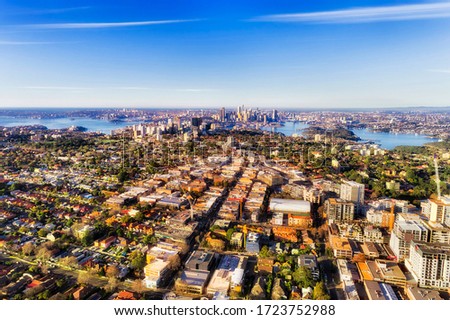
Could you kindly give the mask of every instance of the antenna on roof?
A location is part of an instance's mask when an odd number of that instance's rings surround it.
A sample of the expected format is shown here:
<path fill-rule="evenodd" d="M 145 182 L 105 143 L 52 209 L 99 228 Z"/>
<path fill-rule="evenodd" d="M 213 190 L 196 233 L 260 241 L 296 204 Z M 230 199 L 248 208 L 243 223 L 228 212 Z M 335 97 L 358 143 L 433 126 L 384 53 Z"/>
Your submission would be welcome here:
<path fill-rule="evenodd" d="M 434 158 L 435 174 L 436 178 L 435 176 L 437 187 L 437 192 L 438 200 L 442 199 L 441 198 L 440 182 L 439 175 L 439 171 L 437 155 L 435 154 L 434 153 Z"/>

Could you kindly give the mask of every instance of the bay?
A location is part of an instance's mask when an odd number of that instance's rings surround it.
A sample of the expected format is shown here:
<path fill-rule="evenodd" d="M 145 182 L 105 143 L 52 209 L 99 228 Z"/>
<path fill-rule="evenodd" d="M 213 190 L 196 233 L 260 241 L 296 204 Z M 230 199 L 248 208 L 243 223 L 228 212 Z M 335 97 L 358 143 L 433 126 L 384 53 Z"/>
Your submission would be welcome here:
<path fill-rule="evenodd" d="M 284 125 L 279 127 L 270 127 L 272 126 L 261 127 L 261 129 L 266 131 L 278 133 L 282 133 L 287 136 L 291 136 L 295 133 L 299 135 L 303 134 L 301 130 L 308 128 L 309 125 L 308 125 L 304 123 L 291 121 L 286 121 L 288 122 L 284 122 Z"/>
<path fill-rule="evenodd" d="M 11 127 L 17 126 L 36 125 L 41 125 L 45 126 L 49 129 L 61 129 L 68 128 L 72 126 L 81 126 L 87 128 L 88 131 L 97 132 L 101 132 L 106 134 L 110 134 L 112 130 L 123 128 L 131 125 L 141 123 L 132 121 L 128 122 L 112 122 L 105 120 L 101 119 L 81 118 L 58 118 L 40 119 L 20 117 L 0 116 L 0 126 Z"/>
<path fill-rule="evenodd" d="M 405 134 L 407 133 L 398 134 L 382 132 L 375 132 L 365 129 L 351 129 L 357 136 L 361 138 L 362 142 L 366 141 L 370 141 L 380 145 L 381 148 L 391 150 L 398 146 L 421 146 L 426 143 L 439 141 L 438 139 L 429 137 L 425 135 L 415 134 Z M 295 133 L 301 135 L 301 130 L 307 128 L 307 124 L 298 122 L 286 121 L 282 127 L 264 127 L 263 130 L 286 134 L 286 136 L 291 136 Z"/>
<path fill-rule="evenodd" d="M 354 129 L 353 132 L 364 141 L 372 141 L 379 145 L 385 149 L 391 150 L 398 146 L 421 146 L 426 143 L 439 141 L 435 138 L 431 138 L 425 135 L 415 134 L 398 133 L 398 134 L 383 132 L 373 132 L 369 130 L 365 129 Z"/>

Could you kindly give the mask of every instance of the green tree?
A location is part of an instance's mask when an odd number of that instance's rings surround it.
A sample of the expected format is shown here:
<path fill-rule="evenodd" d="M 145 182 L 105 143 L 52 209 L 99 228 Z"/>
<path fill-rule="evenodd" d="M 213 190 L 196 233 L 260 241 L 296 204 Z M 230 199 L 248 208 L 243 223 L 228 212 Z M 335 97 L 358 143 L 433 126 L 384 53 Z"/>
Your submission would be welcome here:
<path fill-rule="evenodd" d="M 134 217 L 134 220 L 138 222 L 142 222 L 144 218 L 144 216 L 142 212 L 138 212 Z"/>
<path fill-rule="evenodd" d="M 314 284 L 312 273 L 310 269 L 304 266 L 300 266 L 292 275 L 293 279 L 297 284 L 303 288 L 312 287 Z"/>
<path fill-rule="evenodd" d="M 313 299 L 316 300 L 330 300 L 330 296 L 328 294 L 324 283 L 320 281 L 314 286 L 313 295 Z"/>
<path fill-rule="evenodd" d="M 259 256 L 262 258 L 268 257 L 270 253 L 269 249 L 265 244 L 261 249 L 259 253 Z"/>
<path fill-rule="evenodd" d="M 266 298 L 270 298 L 271 293 L 272 289 L 273 281 L 273 276 L 274 275 L 270 274 L 267 276 L 266 293 Z"/>
<path fill-rule="evenodd" d="M 73 269 L 71 268 L 76 268 L 80 265 L 78 265 L 78 260 L 73 256 L 69 256 L 65 257 L 60 260 L 60 264 L 67 267 Z"/>
<path fill-rule="evenodd" d="M 235 229 L 233 228 L 229 228 L 226 233 L 226 236 L 227 240 L 231 240 L 232 236 L 235 231 Z"/>
<path fill-rule="evenodd" d="M 46 236 L 48 232 L 44 229 L 40 229 L 38 232 L 38 236 L 41 237 L 46 237 Z"/>
<path fill-rule="evenodd" d="M 35 245 L 30 242 L 28 242 L 24 244 L 22 248 L 22 253 L 27 256 L 31 255 L 35 250 Z"/>
<path fill-rule="evenodd" d="M 37 259 L 45 263 L 49 260 L 52 255 L 52 251 L 47 248 L 48 247 L 42 246 L 41 246 L 37 252 L 36 255 Z"/>
<path fill-rule="evenodd" d="M 93 285 L 95 281 L 96 275 L 95 271 L 92 269 L 87 270 L 89 271 L 82 271 L 78 274 L 77 281 L 78 284 L 89 285 Z"/>
<path fill-rule="evenodd" d="M 125 170 L 121 169 L 117 175 L 117 178 L 120 183 L 124 183 L 124 182 L 129 179 L 128 174 Z"/>
<path fill-rule="evenodd" d="M 119 276 L 120 272 L 120 270 L 114 265 L 109 265 L 107 268 L 106 272 L 106 276 L 109 278 L 117 278 Z"/>
<path fill-rule="evenodd" d="M 82 244 L 82 245 L 86 247 L 91 245 L 93 241 L 93 237 L 91 233 L 90 233 L 86 235 L 80 240 Z"/>
<path fill-rule="evenodd" d="M 139 270 L 143 269 L 146 264 L 146 258 L 144 254 L 141 251 L 137 250 L 136 250 L 131 253 L 130 254 L 129 258 L 132 268 Z"/>

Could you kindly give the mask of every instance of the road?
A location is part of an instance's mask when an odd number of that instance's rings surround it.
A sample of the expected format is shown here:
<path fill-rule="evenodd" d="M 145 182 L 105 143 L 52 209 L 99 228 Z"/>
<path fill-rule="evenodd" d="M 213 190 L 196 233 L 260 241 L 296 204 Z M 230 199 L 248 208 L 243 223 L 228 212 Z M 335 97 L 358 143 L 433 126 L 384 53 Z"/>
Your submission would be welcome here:
<path fill-rule="evenodd" d="M 320 269 L 325 279 L 326 286 L 329 292 L 330 296 L 332 300 L 345 300 L 345 295 L 343 289 L 342 283 L 340 281 L 338 273 L 335 266 L 333 264 L 333 260 L 326 257 L 320 257 L 318 260 Z"/>
<path fill-rule="evenodd" d="M 65 278 L 71 278 L 76 280 L 81 273 L 87 273 L 87 271 L 81 270 L 71 270 L 66 268 L 62 268 L 53 263 L 49 263 L 50 268 L 49 272 L 55 274 L 63 276 Z M 148 289 L 144 287 L 143 293 L 145 293 L 147 299 L 153 300 L 157 300 L 161 299 L 166 293 L 170 291 L 169 289 Z M 90 285 L 100 288 L 105 287 L 108 283 L 108 278 L 106 277 L 96 275 L 92 275 L 89 281 Z M 17 256 L 14 256 L 3 253 L 0 253 L 0 259 L 5 260 L 12 260 L 20 262 L 25 264 L 34 266 L 38 265 L 38 263 L 27 260 Z M 118 282 L 117 290 L 125 290 L 134 291 L 133 282 L 129 281 Z"/>

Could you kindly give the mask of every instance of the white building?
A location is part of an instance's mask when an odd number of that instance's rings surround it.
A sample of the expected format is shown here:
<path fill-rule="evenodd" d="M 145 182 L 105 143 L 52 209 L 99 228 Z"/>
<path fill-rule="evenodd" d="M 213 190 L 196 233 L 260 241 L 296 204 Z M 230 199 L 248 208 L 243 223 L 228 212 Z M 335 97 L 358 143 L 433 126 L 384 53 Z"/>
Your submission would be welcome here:
<path fill-rule="evenodd" d="M 450 226 L 450 197 L 441 197 L 441 199 L 430 199 L 425 201 L 421 203 L 422 210 L 422 214 L 428 217 L 431 222 L 445 223 Z"/>
<path fill-rule="evenodd" d="M 345 181 L 341 184 L 340 189 L 340 198 L 341 198 L 345 200 L 354 202 L 360 205 L 364 205 L 364 184 L 359 183 L 352 181 Z"/>
<path fill-rule="evenodd" d="M 207 295 L 213 295 L 218 292 L 224 295 L 228 295 L 228 291 L 232 290 L 236 292 L 240 292 L 242 288 L 243 281 L 248 258 L 244 256 L 225 255 L 222 259 L 218 267 L 214 272 L 208 285 L 207 290 Z"/>
<path fill-rule="evenodd" d="M 158 288 L 170 270 L 169 267 L 169 261 L 165 261 L 157 259 L 146 265 L 144 269 L 145 276 L 144 283 L 147 288 Z"/>
<path fill-rule="evenodd" d="M 417 241 L 412 241 L 410 245 L 410 254 L 409 258 L 406 262 L 406 266 L 409 268 L 420 287 L 425 287 L 446 290 L 450 287 L 450 244 L 434 243 L 428 243 Z"/>
<path fill-rule="evenodd" d="M 428 230 L 422 225 L 421 221 L 417 220 L 403 220 L 397 219 L 394 225 L 394 228 L 391 234 L 390 240 L 389 244 L 391 248 L 396 256 L 398 261 L 405 260 L 409 255 L 410 244 L 412 240 L 417 241 L 427 241 L 428 235 Z"/>
<path fill-rule="evenodd" d="M 349 269 L 348 263 L 346 260 L 342 259 L 337 259 L 337 264 L 339 272 L 340 278 L 341 279 L 343 283 L 343 287 L 346 299 L 347 300 L 360 300 L 359 295 L 358 295 L 351 271 Z"/>

